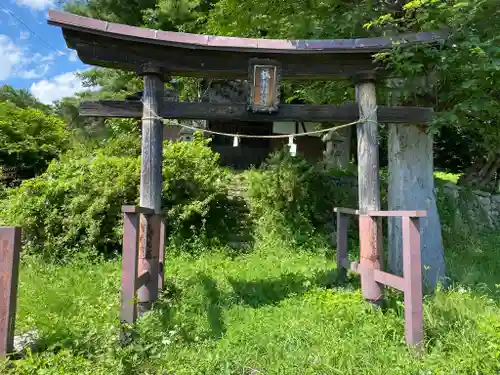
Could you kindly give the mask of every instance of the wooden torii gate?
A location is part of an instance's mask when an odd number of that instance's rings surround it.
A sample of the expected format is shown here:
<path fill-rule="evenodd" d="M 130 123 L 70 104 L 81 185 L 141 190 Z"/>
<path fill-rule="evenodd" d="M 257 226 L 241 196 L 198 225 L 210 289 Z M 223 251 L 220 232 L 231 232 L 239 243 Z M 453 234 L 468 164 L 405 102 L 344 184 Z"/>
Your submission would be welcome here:
<path fill-rule="evenodd" d="M 142 241 L 147 226 L 141 237 L 139 217 L 144 214 L 160 217 L 161 209 L 163 124 L 160 118 L 217 120 L 272 121 L 351 122 L 362 119 L 357 125 L 359 210 L 338 209 L 339 219 L 338 267 L 346 266 L 345 240 L 346 227 L 345 214 L 360 215 L 362 229 L 361 238 L 361 263 L 356 268 L 361 272 L 363 296 L 369 300 L 376 301 L 382 298 L 382 283 L 404 291 L 407 308 L 407 342 L 414 344 L 422 342 L 422 291 L 418 219 L 426 213 L 421 211 L 381 211 L 378 144 L 378 123 L 401 124 L 428 124 L 434 111 L 430 108 L 376 106 L 376 80 L 384 71 L 373 59 L 373 54 L 391 48 L 393 44 L 432 43 L 440 39 L 440 34 L 427 32 L 389 37 L 335 40 L 278 40 L 212 36 L 162 31 L 117 24 L 50 10 L 48 23 L 61 28 L 68 47 L 75 50 L 82 62 L 92 65 L 136 72 L 144 78 L 143 101 L 104 101 L 82 102 L 80 109 L 81 116 L 142 118 L 142 154 L 140 196 L 140 207 L 124 207 L 125 226 L 134 232 L 127 232 L 124 237 L 123 283 L 122 298 L 122 320 L 132 323 L 137 315 L 136 306 L 127 307 L 138 291 L 139 312 L 148 309 L 162 286 L 162 270 L 159 284 L 155 275 L 162 266 L 162 255 L 148 248 L 147 241 Z M 171 102 L 163 100 L 164 80 L 166 75 L 237 79 L 249 79 L 253 85 L 252 96 L 247 104 L 220 104 L 201 102 Z M 279 104 L 279 83 L 281 79 L 351 79 L 356 89 L 357 104 L 329 105 L 293 105 Z M 380 221 L 375 219 L 382 216 L 403 216 L 404 248 L 404 278 L 388 274 L 380 270 L 380 248 L 381 228 Z M 405 181 L 400 181 L 397 188 L 405 188 Z M 265 73 L 260 79 L 256 72 Z M 158 242 L 153 247 L 164 246 Z"/>

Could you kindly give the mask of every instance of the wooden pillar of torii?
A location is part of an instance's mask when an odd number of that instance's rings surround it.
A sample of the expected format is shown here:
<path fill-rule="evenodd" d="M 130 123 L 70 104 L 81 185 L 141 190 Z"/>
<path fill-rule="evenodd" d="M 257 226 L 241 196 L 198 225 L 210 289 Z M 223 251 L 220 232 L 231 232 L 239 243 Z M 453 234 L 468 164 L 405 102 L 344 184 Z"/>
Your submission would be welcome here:
<path fill-rule="evenodd" d="M 363 269 L 370 270 L 362 273 L 362 293 L 365 298 L 376 303 L 382 299 L 382 286 L 374 280 L 372 270 L 381 269 L 381 253 L 382 249 L 381 232 L 381 219 L 362 215 L 369 211 L 380 211 L 380 187 L 379 164 L 378 133 L 376 86 L 375 84 L 376 78 L 373 72 L 359 74 L 355 76 L 356 92 L 356 101 L 359 107 L 360 119 L 365 120 L 357 125 L 358 188 L 358 197 L 360 217 L 360 233 L 365 235 L 360 235 L 360 265 Z"/>
<path fill-rule="evenodd" d="M 153 210 L 155 214 L 149 217 L 145 215 L 140 215 L 138 274 L 158 275 L 160 264 L 160 232 L 160 218 L 162 214 L 162 176 L 163 122 L 159 116 L 164 94 L 164 76 L 161 68 L 152 64 L 144 64 L 138 74 L 143 76 L 144 83 L 141 147 L 140 202 L 138 206 Z M 152 303 L 158 299 L 158 280 L 151 276 L 148 281 L 137 289 L 138 311 L 140 315 L 151 309 Z"/>

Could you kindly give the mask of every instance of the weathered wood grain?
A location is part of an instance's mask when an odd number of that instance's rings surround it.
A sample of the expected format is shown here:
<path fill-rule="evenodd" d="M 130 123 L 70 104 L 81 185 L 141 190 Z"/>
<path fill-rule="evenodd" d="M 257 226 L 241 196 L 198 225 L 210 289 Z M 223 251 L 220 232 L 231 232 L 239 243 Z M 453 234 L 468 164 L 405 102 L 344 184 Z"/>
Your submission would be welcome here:
<path fill-rule="evenodd" d="M 66 30 L 63 34 L 71 47 L 78 51 L 78 55 L 82 62 L 92 65 L 131 71 L 137 71 L 141 64 L 150 62 L 160 66 L 172 76 L 189 76 L 193 77 L 233 79 L 238 78 L 246 79 L 248 75 L 248 65 L 251 58 L 256 58 L 278 60 L 282 67 L 282 79 L 320 79 L 324 80 L 333 79 L 349 78 L 361 71 L 381 70 L 380 64 L 374 62 L 371 54 L 328 54 L 304 56 L 295 54 L 287 55 L 279 55 L 268 53 L 226 52 L 178 48 L 174 47 L 164 48 L 128 41 L 102 41 L 97 44 L 81 39 L 85 37 L 73 31 Z M 303 63 L 307 58 L 307 64 Z"/>
<path fill-rule="evenodd" d="M 359 111 L 357 104 L 328 104 L 324 105 L 298 104 L 283 104 L 277 113 L 268 114 L 264 113 L 254 113 L 247 110 L 245 104 L 225 104 L 198 102 L 178 102 L 164 101 L 158 115 L 166 119 L 184 119 L 218 121 L 232 120 L 254 122 L 291 121 L 302 121 L 319 122 L 323 121 L 343 123 L 353 122 L 359 119 Z M 138 101 L 85 101 L 80 104 L 79 112 L 81 116 L 90 117 L 137 118 L 142 118 L 142 103 Z M 380 123 L 398 123 L 427 124 L 432 120 L 433 109 L 425 107 L 389 107 L 379 106 L 375 115 Z"/>
<path fill-rule="evenodd" d="M 76 50 L 81 60 L 88 64 L 129 70 L 133 70 L 146 61 L 161 64 L 171 75 L 178 75 L 246 77 L 249 58 L 269 58 L 279 60 L 283 68 L 283 77 L 306 78 L 350 77 L 360 71 L 371 70 L 377 67 L 372 58 L 373 53 L 392 48 L 396 41 L 400 47 L 417 43 L 434 43 L 444 37 L 441 33 L 426 32 L 411 34 L 366 38 L 320 40 L 280 40 L 214 36 L 162 31 L 117 24 L 55 11 L 50 11 L 48 23 L 61 27 L 68 46 Z"/>
<path fill-rule="evenodd" d="M 356 96 L 359 107 L 359 117 L 367 120 L 357 125 L 358 186 L 359 206 L 359 212 L 380 211 L 380 188 L 379 165 L 378 134 L 376 92 L 375 83 L 369 80 L 360 82 L 356 86 Z M 368 216 L 360 216 L 360 265 L 366 272 L 361 273 L 361 287 L 364 298 L 371 301 L 379 301 L 382 297 L 382 288 L 374 279 L 373 270 L 381 268 L 380 254 L 381 250 L 381 228 L 378 220 Z"/>
<path fill-rule="evenodd" d="M 164 85 L 162 80 L 157 74 L 144 74 L 144 91 L 143 98 L 144 102 L 142 124 L 141 168 L 140 189 L 140 206 L 153 209 L 156 215 L 146 216 L 142 215 L 139 236 L 139 263 L 138 270 L 139 276 L 149 271 L 150 277 L 148 283 L 140 287 L 137 292 L 139 304 L 139 315 L 149 310 L 156 299 L 158 294 L 158 257 L 160 224 L 158 218 L 161 213 L 162 169 L 163 123 L 155 116 L 161 109 L 161 103 L 164 93 Z"/>

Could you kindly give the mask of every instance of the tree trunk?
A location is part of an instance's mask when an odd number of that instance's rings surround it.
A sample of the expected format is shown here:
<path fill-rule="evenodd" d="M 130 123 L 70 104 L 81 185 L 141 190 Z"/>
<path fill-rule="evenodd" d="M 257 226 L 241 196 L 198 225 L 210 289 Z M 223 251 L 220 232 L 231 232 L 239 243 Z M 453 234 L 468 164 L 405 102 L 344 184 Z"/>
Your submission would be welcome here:
<path fill-rule="evenodd" d="M 496 183 L 498 170 L 500 167 L 500 154 L 494 154 L 494 155 L 475 163 L 467 169 L 465 173 L 460 178 L 458 182 L 459 185 L 466 185 L 485 190 L 494 190 Z"/>
<path fill-rule="evenodd" d="M 389 129 L 389 145 L 388 149 L 389 167 L 389 179 L 388 200 L 389 210 L 427 210 L 427 217 L 421 219 L 420 231 L 421 235 L 422 266 L 424 285 L 429 288 L 436 288 L 438 281 L 444 281 L 445 273 L 445 266 L 440 221 L 435 198 L 433 171 L 433 138 L 425 130 L 416 126 L 406 126 L 390 124 Z M 402 275 L 402 230 L 400 218 L 390 218 L 388 223 L 389 239 L 389 250 L 388 257 L 390 271 L 398 275 Z"/>

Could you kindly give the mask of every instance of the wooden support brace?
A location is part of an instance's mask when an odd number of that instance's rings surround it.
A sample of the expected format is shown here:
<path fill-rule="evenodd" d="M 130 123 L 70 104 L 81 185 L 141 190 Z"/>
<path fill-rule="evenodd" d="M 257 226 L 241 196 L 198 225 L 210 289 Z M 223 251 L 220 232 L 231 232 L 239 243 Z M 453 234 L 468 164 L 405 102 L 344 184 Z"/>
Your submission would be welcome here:
<path fill-rule="evenodd" d="M 154 209 L 138 206 L 129 205 L 125 205 L 123 206 L 122 207 L 122 212 L 125 213 L 135 213 L 140 214 L 138 213 L 147 214 L 152 214 L 154 213 Z"/>
<path fill-rule="evenodd" d="M 374 280 L 379 283 L 389 286 L 396 289 L 400 291 L 404 291 L 405 289 L 405 283 L 403 278 L 395 275 L 378 270 L 374 270 L 373 275 L 374 273 Z"/>
<path fill-rule="evenodd" d="M 379 302 L 383 297 L 383 288 L 375 279 L 374 270 L 380 270 L 381 266 L 380 262 L 381 234 L 380 225 L 378 224 L 376 219 L 369 216 L 360 216 L 359 221 L 360 243 L 360 256 L 361 282 L 362 295 L 366 299 L 373 302 Z"/>
<path fill-rule="evenodd" d="M 414 346 L 422 344 L 423 340 L 423 306 L 422 283 L 421 260 L 420 238 L 419 225 L 419 218 L 402 217 L 403 243 L 403 261 L 404 283 L 405 326 L 406 340 L 408 344 Z"/>
<path fill-rule="evenodd" d="M 124 216 L 123 242 L 122 263 L 122 285 L 121 298 L 120 321 L 124 323 L 132 324 L 136 321 L 137 315 L 136 286 L 136 281 L 138 269 L 138 237 L 139 215 L 135 213 L 125 213 Z"/>
<path fill-rule="evenodd" d="M 140 286 L 137 291 L 139 306 L 139 314 L 143 313 L 151 308 L 153 302 L 157 300 L 158 296 L 159 276 L 159 257 L 160 245 L 161 219 L 160 215 L 141 215 L 139 227 L 139 238 L 138 275 L 149 274 L 148 281 Z"/>
<path fill-rule="evenodd" d="M 15 227 L 0 227 L 0 323 L 0 358 L 5 356 L 13 351 L 13 346 L 17 300 L 17 295 L 21 240 L 21 228 Z"/>

